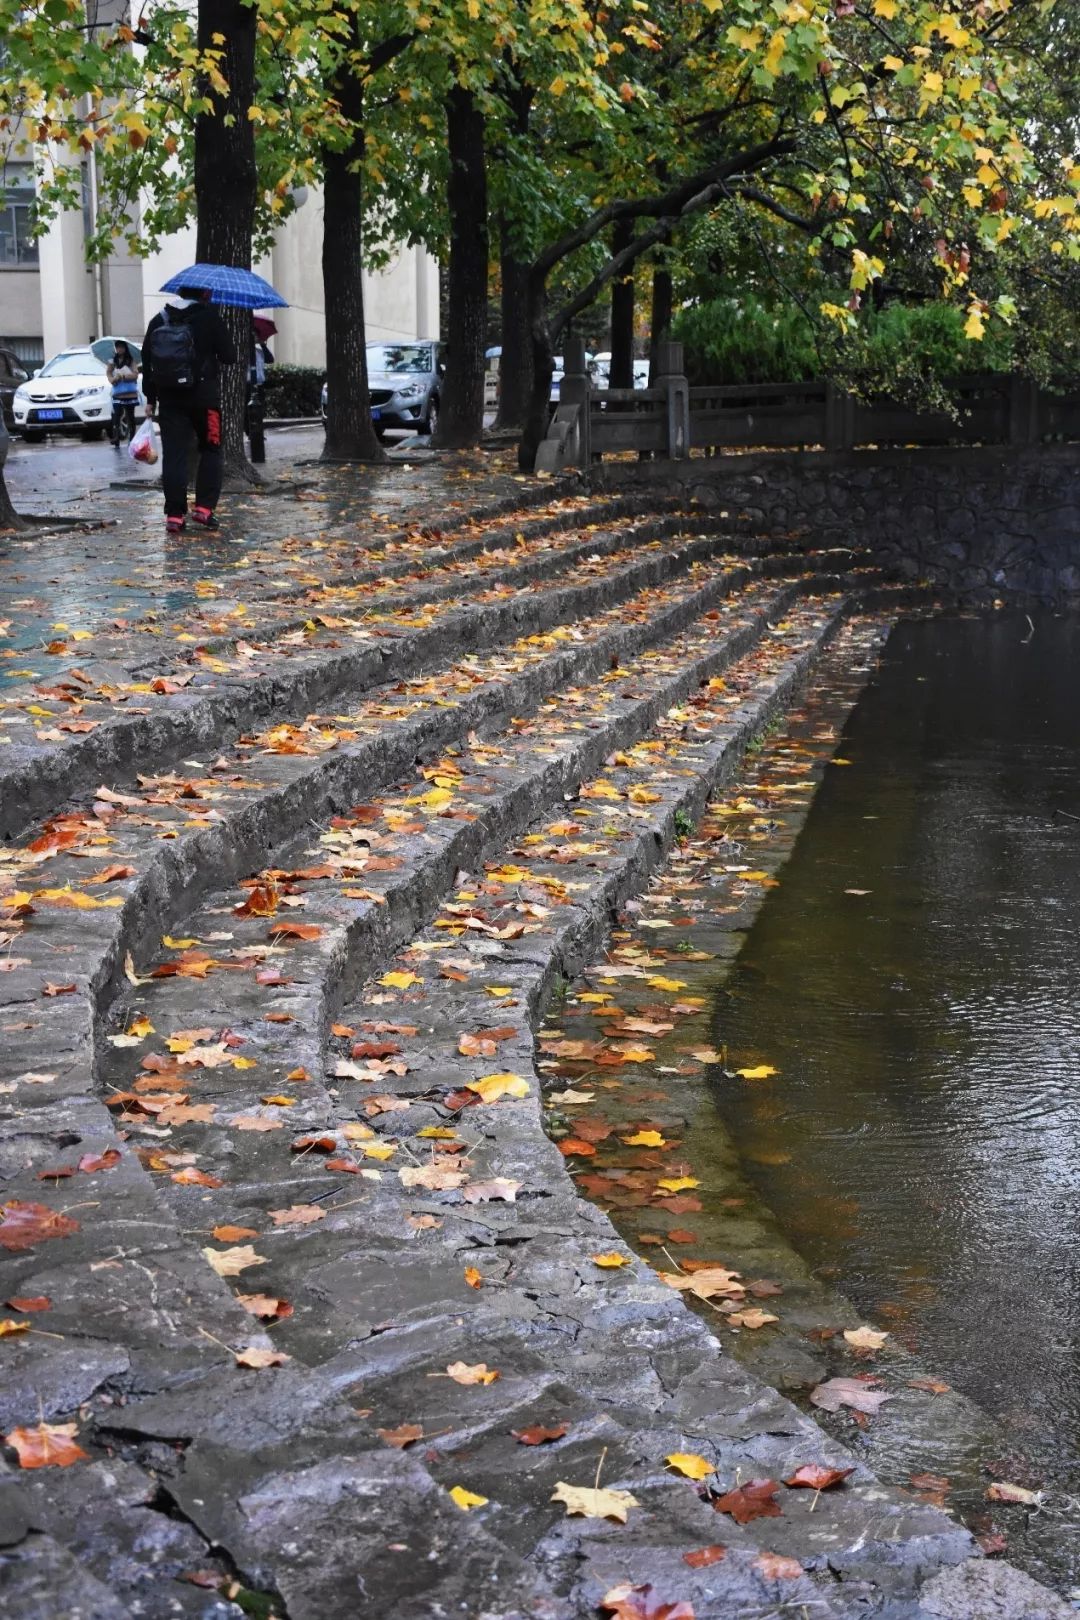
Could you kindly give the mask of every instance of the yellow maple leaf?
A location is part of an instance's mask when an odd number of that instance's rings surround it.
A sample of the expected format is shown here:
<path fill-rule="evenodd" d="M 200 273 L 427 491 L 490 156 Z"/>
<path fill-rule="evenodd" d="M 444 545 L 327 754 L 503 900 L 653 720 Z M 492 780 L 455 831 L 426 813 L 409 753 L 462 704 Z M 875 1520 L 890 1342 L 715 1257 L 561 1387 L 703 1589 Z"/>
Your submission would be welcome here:
<path fill-rule="evenodd" d="M 449 1494 L 457 1506 L 465 1512 L 488 1503 L 489 1499 L 485 1497 L 469 1491 L 465 1487 L 458 1485 L 449 1489 Z"/>
<path fill-rule="evenodd" d="M 616 1251 L 611 1251 L 591 1256 L 592 1264 L 605 1269 L 611 1269 L 624 1267 L 632 1263 L 627 1257 Z"/>
<path fill-rule="evenodd" d="M 423 982 L 418 976 L 408 971 L 391 971 L 384 974 L 378 981 L 381 985 L 389 988 L 406 989 Z"/>
<path fill-rule="evenodd" d="M 626 1524 L 629 1508 L 640 1506 L 639 1502 L 631 1493 L 624 1491 L 572 1485 L 565 1482 L 558 1482 L 550 1500 L 564 1503 L 568 1515 L 578 1515 L 590 1518 L 611 1518 Z"/>
<path fill-rule="evenodd" d="M 480 1096 L 484 1102 L 491 1103 L 505 1097 L 520 1099 L 529 1095 L 529 1086 L 527 1081 L 519 1075 L 507 1072 L 489 1075 L 468 1083 L 466 1089 L 474 1092 Z"/>
<path fill-rule="evenodd" d="M 740 1069 L 734 1072 L 741 1078 L 752 1081 L 766 1079 L 775 1075 L 780 1071 L 768 1065 L 760 1065 L 756 1067 Z"/>
<path fill-rule="evenodd" d="M 683 1190 L 695 1188 L 701 1185 L 697 1178 L 686 1176 L 663 1178 L 658 1180 L 657 1186 L 671 1193 L 676 1193 Z"/>
<path fill-rule="evenodd" d="M 700 1481 L 715 1471 L 715 1467 L 701 1455 L 689 1453 L 674 1453 L 666 1456 L 665 1461 L 668 1466 L 687 1478 Z"/>
<path fill-rule="evenodd" d="M 651 988 L 662 991 L 675 992 L 686 988 L 686 982 L 667 978 L 660 976 L 653 976 L 648 978 L 646 982 Z"/>
<path fill-rule="evenodd" d="M 651 1130 L 642 1130 L 629 1137 L 621 1139 L 625 1145 L 656 1147 L 662 1147 L 668 1144 L 660 1131 L 649 1129 Z"/>

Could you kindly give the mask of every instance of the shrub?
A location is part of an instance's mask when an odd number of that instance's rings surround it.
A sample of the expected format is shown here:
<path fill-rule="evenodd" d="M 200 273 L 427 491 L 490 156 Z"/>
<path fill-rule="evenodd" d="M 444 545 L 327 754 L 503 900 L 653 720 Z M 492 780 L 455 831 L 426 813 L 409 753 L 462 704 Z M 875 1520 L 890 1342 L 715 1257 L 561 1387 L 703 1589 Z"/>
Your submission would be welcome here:
<path fill-rule="evenodd" d="M 719 297 L 680 311 L 673 324 L 673 336 L 684 343 L 687 373 L 692 384 L 795 382 L 830 377 L 862 392 L 903 394 L 964 373 L 1010 370 L 1012 346 L 1008 334 L 995 333 L 977 342 L 964 337 L 964 314 L 958 307 L 937 303 L 912 306 L 893 304 L 880 311 L 865 310 L 856 332 L 847 337 L 819 331 L 797 306 L 770 307 L 751 297 Z"/>
<path fill-rule="evenodd" d="M 325 374 L 320 368 L 283 364 L 275 364 L 267 368 L 264 388 L 265 414 L 267 418 L 311 417 L 319 415 L 321 392 Z"/>

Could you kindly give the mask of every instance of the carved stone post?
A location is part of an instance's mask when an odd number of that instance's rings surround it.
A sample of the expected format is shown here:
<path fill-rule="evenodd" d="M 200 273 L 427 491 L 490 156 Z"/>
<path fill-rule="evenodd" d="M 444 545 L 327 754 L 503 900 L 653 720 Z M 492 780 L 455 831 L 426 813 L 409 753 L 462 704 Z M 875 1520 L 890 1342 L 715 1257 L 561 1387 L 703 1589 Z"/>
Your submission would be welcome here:
<path fill-rule="evenodd" d="M 657 343 L 654 387 L 664 388 L 665 394 L 667 457 L 672 460 L 684 459 L 689 455 L 690 439 L 689 410 L 689 385 L 684 372 L 683 344 L 673 341 Z"/>

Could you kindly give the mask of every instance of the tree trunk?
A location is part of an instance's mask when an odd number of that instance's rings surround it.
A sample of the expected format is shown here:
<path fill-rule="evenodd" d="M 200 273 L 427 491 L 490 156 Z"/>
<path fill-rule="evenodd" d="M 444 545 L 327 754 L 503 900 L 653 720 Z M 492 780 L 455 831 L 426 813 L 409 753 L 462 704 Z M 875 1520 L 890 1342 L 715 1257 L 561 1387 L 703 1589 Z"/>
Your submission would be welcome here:
<path fill-rule="evenodd" d="M 611 288 L 611 359 L 609 377 L 609 388 L 633 388 L 635 290 L 634 273 L 632 265 L 624 275 L 613 280 Z M 633 219 L 623 219 L 615 225 L 612 235 L 612 258 L 629 247 L 635 236 L 635 225 Z"/>
<path fill-rule="evenodd" d="M 550 412 L 550 397 L 551 381 L 554 370 L 552 340 L 547 321 L 546 275 L 532 267 L 528 274 L 527 303 L 532 369 L 532 377 L 527 415 L 518 452 L 519 470 L 533 472 L 538 446 L 546 435 Z"/>
<path fill-rule="evenodd" d="M 0 467 L 0 530 L 18 529 L 22 527 L 22 522 L 14 508 L 4 477 L 2 467 Z"/>
<path fill-rule="evenodd" d="M 441 448 L 458 449 L 478 444 L 483 431 L 488 262 L 487 184 L 484 116 L 472 91 L 455 85 L 446 99 L 448 146 L 450 164 L 447 195 L 450 226 L 449 276 L 450 322 L 446 376 L 442 393 L 440 418 L 433 442 Z"/>
<path fill-rule="evenodd" d="M 654 265 L 652 287 L 652 300 L 650 324 L 650 383 L 655 380 L 657 344 L 667 340 L 670 332 L 673 310 L 673 288 L 672 275 L 661 250 Z"/>
<path fill-rule="evenodd" d="M 363 181 L 360 167 L 364 153 L 363 86 L 358 67 L 353 73 L 343 62 L 328 85 L 352 131 L 348 145 L 342 150 L 323 152 L 324 195 L 323 270 L 327 371 L 327 421 L 323 459 L 383 463 L 385 456 L 372 424 L 366 355 L 363 274 Z M 352 52 L 361 51 L 358 16 L 352 12 Z"/>
<path fill-rule="evenodd" d="M 520 430 L 526 420 L 532 380 L 533 360 L 528 317 L 528 265 L 517 257 L 507 225 L 503 219 L 500 223 L 501 326 L 502 350 L 499 367 L 499 393 L 496 428 Z"/>
<path fill-rule="evenodd" d="M 200 50 L 222 50 L 220 69 L 229 87 L 226 95 L 217 94 L 209 83 L 203 87 L 212 109 L 196 117 L 194 171 L 197 221 L 196 260 L 250 269 L 257 187 L 254 127 L 247 114 L 254 99 L 255 77 L 256 9 L 242 0 L 198 0 L 198 43 Z M 233 338 L 238 358 L 235 364 L 222 368 L 222 416 L 226 482 L 246 485 L 259 481 L 244 449 L 244 415 L 247 396 L 251 328 L 249 312 L 223 307 L 221 312 Z M 214 41 L 215 34 L 223 37 L 224 45 Z"/>

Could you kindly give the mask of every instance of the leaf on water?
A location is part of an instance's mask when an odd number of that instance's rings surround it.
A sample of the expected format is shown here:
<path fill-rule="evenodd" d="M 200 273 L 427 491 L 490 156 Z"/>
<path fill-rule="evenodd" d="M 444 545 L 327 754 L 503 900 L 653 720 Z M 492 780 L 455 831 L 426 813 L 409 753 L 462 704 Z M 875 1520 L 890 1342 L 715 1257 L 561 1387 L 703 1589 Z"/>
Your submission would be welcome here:
<path fill-rule="evenodd" d="M 467 1364 L 459 1360 L 448 1365 L 445 1370 L 445 1375 L 461 1385 L 488 1385 L 499 1379 L 500 1374 L 498 1370 L 488 1368 L 486 1363 Z"/>
<path fill-rule="evenodd" d="M 707 1300 L 716 1297 L 740 1297 L 746 1292 L 744 1286 L 738 1279 L 738 1274 L 722 1267 L 706 1267 L 687 1273 L 659 1273 L 660 1277 L 668 1286 L 680 1291 L 689 1292 L 700 1298 Z"/>
<path fill-rule="evenodd" d="M 248 1268 L 268 1263 L 267 1257 L 259 1256 L 251 1245 L 230 1248 L 223 1251 L 203 1247 L 202 1252 L 207 1261 L 219 1276 L 226 1277 L 233 1276 Z"/>
<path fill-rule="evenodd" d="M 630 1136 L 621 1139 L 625 1145 L 661 1148 L 669 1145 L 660 1131 L 652 1129 L 641 1130 Z"/>
<path fill-rule="evenodd" d="M 684 1190 L 699 1187 L 701 1183 L 698 1179 L 690 1176 L 676 1176 L 678 1177 L 662 1178 L 657 1181 L 656 1186 L 674 1194 Z"/>
<path fill-rule="evenodd" d="M 854 1467 L 840 1469 L 812 1463 L 798 1467 L 783 1483 L 790 1488 L 804 1488 L 820 1491 L 832 1489 L 854 1472 Z"/>
<path fill-rule="evenodd" d="M 15 1428 L 3 1437 L 6 1444 L 16 1451 L 21 1469 L 34 1469 L 51 1466 L 67 1467 L 80 1460 L 89 1460 L 89 1456 L 75 1441 L 78 1425 L 74 1422 L 56 1425 L 41 1422 L 33 1428 Z"/>
<path fill-rule="evenodd" d="M 465 1512 L 487 1504 L 490 1499 L 469 1491 L 465 1487 L 458 1485 L 450 1488 L 448 1493 L 457 1506 Z"/>
<path fill-rule="evenodd" d="M 760 1518 L 782 1516 L 782 1511 L 775 1499 L 775 1494 L 779 1487 L 777 1482 L 771 1479 L 754 1479 L 712 1499 L 712 1505 L 716 1511 L 728 1514 L 741 1526 Z"/>
<path fill-rule="evenodd" d="M 565 1504 L 567 1516 L 581 1516 L 598 1519 L 611 1519 L 626 1524 L 629 1508 L 641 1505 L 631 1493 L 621 1490 L 577 1486 L 558 1481 L 550 1500 Z"/>
<path fill-rule="evenodd" d="M 757 1330 L 769 1324 L 777 1322 L 779 1318 L 775 1315 L 764 1311 L 756 1306 L 747 1310 L 731 1314 L 728 1318 L 729 1323 L 734 1326 L 752 1330 Z"/>
<path fill-rule="evenodd" d="M 581 1091 L 571 1088 L 561 1092 L 549 1094 L 547 1100 L 552 1103 L 567 1106 L 590 1103 L 595 1100 L 596 1092 L 588 1091 Z"/>
<path fill-rule="evenodd" d="M 715 1466 L 700 1454 L 686 1453 L 673 1453 L 666 1456 L 665 1461 L 667 1466 L 689 1479 L 700 1480 L 715 1472 Z"/>
<path fill-rule="evenodd" d="M 875 1330 L 865 1325 L 853 1330 L 844 1330 L 843 1339 L 854 1348 L 862 1350 L 876 1350 L 882 1348 L 889 1336 L 887 1332 Z"/>
<path fill-rule="evenodd" d="M 810 1399 L 813 1404 L 824 1410 L 838 1412 L 845 1406 L 859 1412 L 875 1415 L 885 1402 L 893 1398 L 891 1394 L 871 1388 L 869 1382 L 855 1378 L 838 1377 L 826 1381 L 819 1385 L 811 1392 Z"/>
<path fill-rule="evenodd" d="M 80 1228 L 78 1222 L 42 1204 L 13 1199 L 0 1207 L 0 1246 L 11 1251 L 26 1249 L 41 1241 L 69 1236 Z"/>
<path fill-rule="evenodd" d="M 952 1392 L 952 1386 L 941 1380 L 932 1378 L 909 1380 L 908 1387 L 935 1395 Z"/>
<path fill-rule="evenodd" d="M 740 1069 L 735 1071 L 738 1076 L 746 1080 L 753 1081 L 766 1079 L 775 1076 L 779 1071 L 775 1068 L 768 1065 L 760 1065 L 756 1067 Z"/>
<path fill-rule="evenodd" d="M 597 1150 L 593 1144 L 581 1138 L 571 1136 L 559 1139 L 557 1145 L 560 1151 L 565 1156 L 579 1156 L 586 1157 L 595 1156 Z"/>
<path fill-rule="evenodd" d="M 568 1423 L 562 1423 L 551 1427 L 545 1427 L 541 1425 L 534 1425 L 518 1430 L 510 1431 L 511 1435 L 521 1444 L 532 1447 L 553 1442 L 563 1437 L 568 1432 Z"/>
<path fill-rule="evenodd" d="M 951 1482 L 949 1478 L 929 1473 L 921 1473 L 910 1477 L 910 1484 L 916 1490 L 938 1494 L 951 1490 Z"/>

